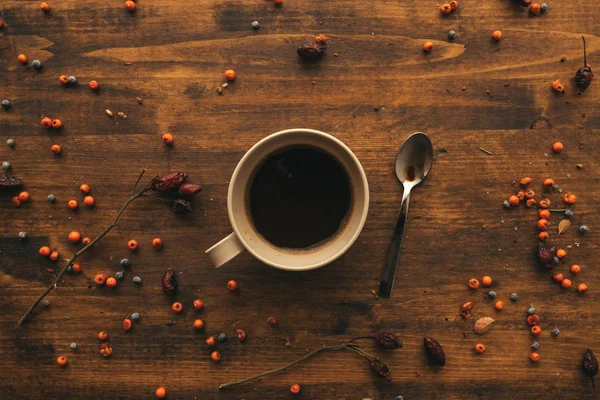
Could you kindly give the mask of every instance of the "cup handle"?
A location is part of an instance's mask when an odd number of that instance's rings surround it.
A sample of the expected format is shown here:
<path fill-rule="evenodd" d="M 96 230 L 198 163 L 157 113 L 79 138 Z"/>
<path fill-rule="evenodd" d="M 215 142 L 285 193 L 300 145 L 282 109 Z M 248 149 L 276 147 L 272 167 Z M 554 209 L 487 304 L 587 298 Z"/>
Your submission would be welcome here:
<path fill-rule="evenodd" d="M 239 240 L 235 232 L 229 235 L 205 251 L 213 262 L 216 268 L 221 266 L 243 252 L 245 249 Z"/>

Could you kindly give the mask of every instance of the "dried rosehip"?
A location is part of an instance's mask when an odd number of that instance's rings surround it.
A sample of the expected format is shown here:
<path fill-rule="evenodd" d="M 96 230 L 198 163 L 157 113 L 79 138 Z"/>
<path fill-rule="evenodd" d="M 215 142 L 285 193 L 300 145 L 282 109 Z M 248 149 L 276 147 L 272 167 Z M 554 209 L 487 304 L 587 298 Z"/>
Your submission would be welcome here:
<path fill-rule="evenodd" d="M 201 192 L 203 187 L 197 184 L 189 183 L 184 183 L 179 187 L 178 191 L 179 195 L 189 197 L 191 197 Z"/>
<path fill-rule="evenodd" d="M 19 179 L 13 176 L 1 175 L 0 176 L 0 189 L 11 188 L 19 187 L 23 185 L 23 182 Z"/>
<path fill-rule="evenodd" d="M 444 352 L 442 346 L 434 338 L 430 337 L 425 337 L 424 340 L 425 351 L 428 358 L 431 363 L 441 366 L 444 366 L 446 362 Z"/>
<path fill-rule="evenodd" d="M 191 212 L 192 208 L 190 202 L 187 201 L 182 199 L 177 199 L 172 202 L 172 209 L 176 212 Z"/>
<path fill-rule="evenodd" d="M 391 382 L 391 374 L 389 369 L 384 363 L 377 359 L 374 359 L 369 362 L 371 368 L 375 373 L 384 378 L 387 382 Z"/>
<path fill-rule="evenodd" d="M 177 288 L 177 282 L 175 273 L 173 269 L 169 268 L 163 274 L 161 283 L 163 292 L 167 295 L 172 295 L 176 292 Z"/>
<path fill-rule="evenodd" d="M 375 339 L 378 344 L 382 347 L 388 349 L 393 349 L 402 348 L 403 344 L 397 337 L 397 336 L 392 333 L 388 332 L 382 332 L 377 334 Z"/>
<path fill-rule="evenodd" d="M 554 260 L 555 254 L 554 250 L 547 247 L 544 243 L 540 242 L 537 247 L 537 256 L 538 262 L 541 267 L 545 267 L 549 269 L 554 268 Z"/>
<path fill-rule="evenodd" d="M 599 364 L 596 358 L 591 349 L 587 349 L 582 362 L 582 368 L 585 374 L 589 377 L 593 377 L 598 374 L 599 368 Z"/>
<path fill-rule="evenodd" d="M 324 53 L 327 48 L 327 44 L 320 42 L 308 42 L 301 45 L 297 48 L 297 54 L 302 57 L 308 59 L 318 59 L 322 57 Z"/>
<path fill-rule="evenodd" d="M 166 191 L 180 187 L 186 180 L 187 176 L 184 172 L 170 172 L 162 175 L 156 178 L 151 182 L 151 186 L 152 190 L 161 192 Z"/>
<path fill-rule="evenodd" d="M 580 90 L 582 92 L 586 90 L 591 83 L 593 77 L 593 73 L 590 66 L 587 64 L 586 47 L 585 38 L 582 36 L 584 47 L 584 66 L 579 69 L 576 73 L 575 80 L 576 85 Z"/>
<path fill-rule="evenodd" d="M 246 340 L 247 334 L 241 329 L 236 329 L 236 333 L 239 341 L 242 342 L 244 342 Z"/>

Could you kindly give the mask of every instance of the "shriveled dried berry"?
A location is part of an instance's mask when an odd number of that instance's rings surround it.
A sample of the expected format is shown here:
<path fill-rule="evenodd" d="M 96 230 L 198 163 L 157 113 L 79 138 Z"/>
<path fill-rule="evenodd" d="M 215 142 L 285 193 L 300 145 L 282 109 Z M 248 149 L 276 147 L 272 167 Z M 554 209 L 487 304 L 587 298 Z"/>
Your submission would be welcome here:
<path fill-rule="evenodd" d="M 578 69 L 576 73 L 575 80 L 576 85 L 581 92 L 585 91 L 590 84 L 593 78 L 593 73 L 590 66 L 587 64 L 586 47 L 585 38 L 582 36 L 584 47 L 584 66 Z"/>
<path fill-rule="evenodd" d="M 442 346 L 434 338 L 430 337 L 425 337 L 424 340 L 425 351 L 428 358 L 431 363 L 441 366 L 444 366 L 446 362 L 445 355 Z"/>
<path fill-rule="evenodd" d="M 154 179 L 151 183 L 152 190 L 160 192 L 167 191 L 173 189 L 179 188 L 186 180 L 187 176 L 184 172 L 170 172 L 162 175 Z"/>
<path fill-rule="evenodd" d="M 17 177 L 4 175 L 0 175 L 0 189 L 13 188 L 23 186 L 23 182 L 19 179 Z"/>
<path fill-rule="evenodd" d="M 188 201 L 181 199 L 177 199 L 172 202 L 172 209 L 176 212 L 191 212 L 192 210 L 191 203 Z"/>
<path fill-rule="evenodd" d="M 375 359 L 370 361 L 370 366 L 373 371 L 380 376 L 384 378 L 387 382 L 391 382 L 391 374 L 389 369 L 384 363 L 377 359 Z"/>
<path fill-rule="evenodd" d="M 194 196 L 202 191 L 202 186 L 201 186 L 197 184 L 189 183 L 185 183 L 179 187 L 178 191 L 179 195 L 183 196 L 188 197 Z"/>
<path fill-rule="evenodd" d="M 396 335 L 390 332 L 381 332 L 376 335 L 376 342 L 382 347 L 388 349 L 393 349 L 402 348 L 403 344 Z"/>
<path fill-rule="evenodd" d="M 301 45 L 297 47 L 297 54 L 301 57 L 308 59 L 317 59 L 322 58 L 328 46 L 324 43 L 316 42 L 308 42 Z"/>
<path fill-rule="evenodd" d="M 593 378 L 598 373 L 599 369 L 599 365 L 598 361 L 593 353 L 591 349 L 587 349 L 582 362 L 582 368 L 586 376 Z"/>
<path fill-rule="evenodd" d="M 177 282 L 175 273 L 173 269 L 169 268 L 164 273 L 161 281 L 163 293 L 169 296 L 175 294 L 177 289 Z"/>
<path fill-rule="evenodd" d="M 471 317 L 472 314 L 471 313 L 473 309 L 473 302 L 465 302 L 460 308 L 460 313 L 463 319 L 467 319 Z"/>
<path fill-rule="evenodd" d="M 537 256 L 538 262 L 541 267 L 545 267 L 551 270 L 554 266 L 553 262 L 555 254 L 554 250 L 549 248 L 544 244 L 540 242 L 537 247 Z"/>

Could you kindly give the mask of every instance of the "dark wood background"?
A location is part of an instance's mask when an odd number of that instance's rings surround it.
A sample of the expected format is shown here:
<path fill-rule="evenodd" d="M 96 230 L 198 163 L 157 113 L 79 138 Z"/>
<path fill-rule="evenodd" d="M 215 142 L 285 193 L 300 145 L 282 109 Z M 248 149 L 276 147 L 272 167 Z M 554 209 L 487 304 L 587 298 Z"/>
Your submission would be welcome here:
<path fill-rule="evenodd" d="M 52 13 L 42 14 L 37 1 L 3 1 L 0 7 L 0 97 L 10 99 L 13 108 L 0 112 L 0 159 L 12 162 L 12 173 L 24 180 L 32 199 L 20 209 L 12 207 L 9 192 L 0 195 L 0 355 L 0 397 L 14 399 L 151 399 L 156 388 L 165 385 L 170 399 L 290 399 L 289 385 L 302 384 L 301 399 L 442 399 L 592 399 L 591 384 L 579 368 L 586 346 L 600 353 L 598 247 L 600 81 L 578 97 L 571 77 L 582 64 L 581 33 L 588 39 L 588 62 L 598 66 L 599 22 L 595 1 L 550 0 L 548 14 L 536 18 L 508 0 L 482 1 L 462 0 L 459 10 L 442 18 L 436 1 L 287 1 L 280 8 L 265 0 L 211 1 L 140 0 L 133 15 L 120 2 L 65 1 L 51 1 Z M 245 255 L 215 270 L 203 251 L 230 232 L 226 208 L 227 183 L 236 164 L 247 149 L 270 133 L 296 126 L 329 132 L 347 143 L 362 162 L 370 182 L 371 206 L 368 221 L 358 241 L 344 257 L 324 268 L 303 274 L 274 270 Z M 179 169 L 204 186 L 191 214 L 178 218 L 165 205 L 144 198 L 133 204 L 110 235 L 81 259 L 84 273 L 68 276 L 48 297 L 50 308 L 38 308 L 23 328 L 16 322 L 54 276 L 44 270 L 60 266 L 36 254 L 41 245 L 51 245 L 67 258 L 78 248 L 67 241 L 67 233 L 75 229 L 92 238 L 110 223 L 142 168 L 148 176 Z M 558 215 L 551 218 L 553 243 L 570 251 L 558 268 L 567 275 L 570 264 L 579 263 L 584 271 L 573 282 L 586 282 L 591 289 L 584 295 L 560 289 L 534 263 L 537 211 L 530 209 L 503 210 L 501 202 L 516 190 L 513 182 L 529 174 L 538 193 L 543 179 L 552 176 L 561 187 L 578 195 L 573 228 L 557 238 Z M 429 133 L 437 153 L 431 175 L 414 192 L 393 298 L 380 300 L 373 295 L 399 208 L 401 188 L 393 174 L 393 160 L 400 143 L 415 130 Z M 330 353 L 274 376 L 220 392 L 217 385 L 281 365 L 317 347 L 380 331 L 394 331 L 405 341 L 404 349 L 385 353 L 366 343 L 392 370 L 393 384 L 373 376 L 365 362 L 352 353 Z M 233 326 L 247 330 L 249 340 L 224 347 L 220 364 L 211 363 L 204 341 L 208 334 L 233 333 Z M 319 63 L 303 64 L 294 52 L 297 45 L 322 32 L 330 38 L 326 57 Z M 168 266 L 177 269 L 184 312 L 174 316 L 160 286 L 160 276 Z M 534 304 L 542 318 L 541 364 L 529 362 L 531 335 L 524 322 L 529 302 Z M 481 338 L 472 334 L 473 321 L 461 321 L 457 308 L 468 299 L 476 302 L 476 315 L 498 319 L 493 331 Z M 444 369 L 427 366 L 422 346 L 423 335 L 435 336 L 445 348 L 448 362 Z M 135 263 L 116 290 L 92 286 L 95 273 L 114 274 L 124 256 Z M 496 313 L 484 290 L 468 291 L 466 280 L 488 274 L 494 278 L 493 288 L 507 307 Z M 82 197 L 77 187 L 84 182 L 91 185 L 97 206 L 73 212 L 66 207 L 67 200 Z M 193 332 L 191 303 L 196 298 L 204 299 L 205 332 Z M 109 332 L 115 353 L 107 360 L 98 353 L 100 329 Z M 61 131 L 41 130 L 39 120 L 46 115 L 63 120 Z M 238 78 L 218 95 L 216 89 L 226 69 L 235 68 Z M 45 63 L 41 71 L 16 63 L 19 52 Z M 141 320 L 128 332 L 121 330 L 122 319 L 132 312 L 140 312 Z M 551 81 L 560 78 L 568 88 L 564 97 L 551 92 Z M 60 74 L 77 76 L 77 87 L 63 87 L 58 80 Z M 176 138 L 172 149 L 161 144 L 161 134 L 168 131 Z M 158 235 L 166 242 L 163 251 L 156 252 L 149 242 Z M 562 155 L 553 155 L 550 146 L 558 139 L 566 145 Z M 125 243 L 132 237 L 141 243 L 137 253 L 128 252 Z M 499 28 L 505 33 L 501 44 L 492 42 L 490 33 Z M 484 355 L 474 354 L 473 345 L 480 340 L 489 348 Z M 60 354 L 69 356 L 69 367 L 59 368 L 54 361 Z M 425 39 L 434 41 L 434 50 L 428 55 L 420 50 Z M 229 279 L 237 280 L 240 290 L 231 294 L 225 286 Z M 586 223 L 592 230 L 582 238 L 574 227 Z M 63 145 L 62 157 L 52 156 L 50 145 Z M 94 94 L 86 86 L 93 78 L 102 88 Z M 550 120 L 534 129 L 529 127 L 539 116 Z M 450 28 L 459 33 L 454 43 L 446 40 Z M 264 320 L 272 314 L 279 324 L 270 328 Z M 24 243 L 16 239 L 19 230 L 30 234 Z M 8 137 L 17 140 L 14 150 L 3 144 Z M 132 284 L 134 274 L 144 279 L 140 288 Z M 513 291 L 520 295 L 517 304 L 507 300 Z M 54 205 L 45 200 L 50 192 L 58 197 Z M 561 328 L 560 337 L 549 336 L 553 327 Z M 253 19 L 261 22 L 261 30 L 251 30 Z M 73 341 L 80 346 L 75 353 L 68 348 Z"/>

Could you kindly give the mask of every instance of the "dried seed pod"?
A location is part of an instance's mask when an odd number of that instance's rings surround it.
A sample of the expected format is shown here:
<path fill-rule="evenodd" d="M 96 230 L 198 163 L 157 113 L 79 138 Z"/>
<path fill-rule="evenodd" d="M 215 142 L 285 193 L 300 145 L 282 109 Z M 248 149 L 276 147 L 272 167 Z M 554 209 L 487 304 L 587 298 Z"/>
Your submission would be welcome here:
<path fill-rule="evenodd" d="M 191 197 L 201 192 L 203 187 L 197 184 L 189 183 L 184 183 L 179 187 L 178 191 L 179 195 L 189 197 Z"/>
<path fill-rule="evenodd" d="M 442 346 L 434 338 L 430 337 L 425 337 L 424 340 L 425 351 L 428 359 L 431 363 L 441 366 L 444 366 L 446 362 L 445 355 Z"/>
<path fill-rule="evenodd" d="M 317 59 L 321 58 L 324 54 L 325 50 L 327 49 L 327 45 L 325 43 L 313 42 L 309 42 L 301 45 L 297 48 L 297 54 L 302 57 L 308 59 Z"/>
<path fill-rule="evenodd" d="M 554 268 L 554 263 L 555 251 L 547 247 L 544 243 L 540 242 L 537 247 L 537 256 L 538 262 L 541 267 L 545 267 L 549 269 Z"/>
<path fill-rule="evenodd" d="M 163 292 L 167 295 L 172 295 L 176 293 L 177 287 L 177 282 L 175 272 L 173 269 L 169 268 L 164 273 L 162 277 L 161 283 Z"/>
<path fill-rule="evenodd" d="M 191 203 L 183 199 L 177 199 L 172 202 L 172 209 L 176 212 L 191 212 L 192 210 Z"/>
<path fill-rule="evenodd" d="M 593 353 L 591 349 L 587 349 L 582 362 L 582 368 L 585 374 L 589 377 L 593 378 L 598 373 L 599 369 L 599 365 L 598 361 Z"/>
<path fill-rule="evenodd" d="M 593 73 L 590 66 L 587 64 L 586 47 L 585 38 L 582 36 L 584 47 L 584 66 L 578 69 L 576 73 L 575 80 L 576 85 L 581 92 L 585 91 L 591 83 L 593 77 Z"/>
<path fill-rule="evenodd" d="M 389 369 L 384 363 L 377 359 L 374 359 L 369 362 L 371 368 L 375 373 L 384 378 L 387 382 L 391 382 L 391 374 Z"/>
<path fill-rule="evenodd" d="M 1 175 L 0 176 L 0 189 L 12 188 L 19 187 L 23 185 L 23 182 L 19 179 L 13 176 Z"/>
<path fill-rule="evenodd" d="M 474 332 L 479 335 L 482 335 L 486 333 L 490 330 L 491 330 L 492 325 L 495 321 L 495 320 L 489 317 L 483 317 L 479 319 L 475 322 L 474 328 Z"/>
<path fill-rule="evenodd" d="M 152 190 L 159 192 L 167 191 L 173 189 L 180 187 L 186 180 L 187 176 L 184 172 L 170 172 L 162 175 L 156 178 L 151 182 L 151 186 Z"/>
<path fill-rule="evenodd" d="M 463 319 L 467 319 L 471 317 L 471 312 L 473 309 L 473 302 L 465 302 L 460 308 L 460 313 Z"/>
<path fill-rule="evenodd" d="M 403 343 L 399 340 L 397 336 L 392 333 L 388 332 L 381 332 L 376 335 L 376 342 L 382 347 L 388 349 L 395 349 L 403 347 Z"/>

